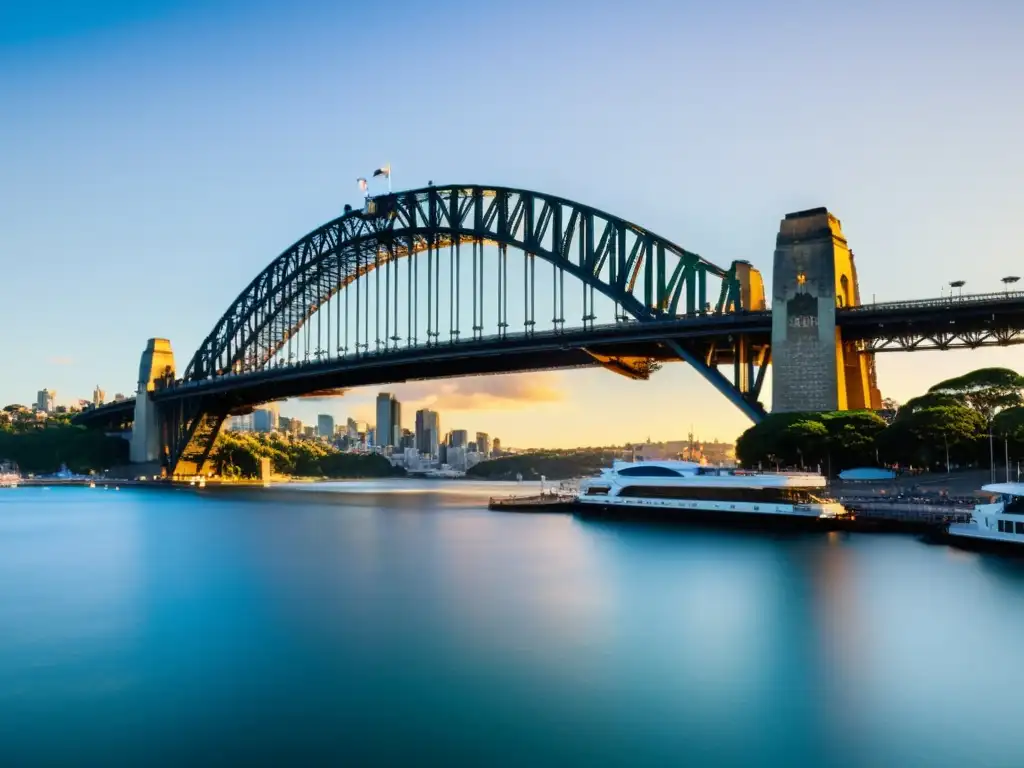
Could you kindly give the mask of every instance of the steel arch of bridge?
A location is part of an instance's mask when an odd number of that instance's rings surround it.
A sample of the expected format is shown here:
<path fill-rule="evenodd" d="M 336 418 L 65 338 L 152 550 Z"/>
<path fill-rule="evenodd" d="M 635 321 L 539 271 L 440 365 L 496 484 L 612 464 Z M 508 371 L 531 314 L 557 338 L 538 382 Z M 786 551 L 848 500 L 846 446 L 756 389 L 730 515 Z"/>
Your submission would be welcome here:
<path fill-rule="evenodd" d="M 570 274 L 590 288 L 592 311 L 594 290 L 611 299 L 627 315 L 641 322 L 683 315 L 733 312 L 744 308 L 736 261 L 726 270 L 636 224 L 564 198 L 520 189 L 471 185 L 452 185 L 417 189 L 368 199 L 365 209 L 353 210 L 307 234 L 274 260 L 239 295 L 196 352 L 183 375 L 187 381 L 264 369 L 315 313 L 339 291 L 370 272 L 417 253 L 428 252 L 428 260 L 440 261 L 440 250 L 447 247 L 458 260 L 461 246 L 471 244 L 475 267 L 478 247 L 483 268 L 483 245 L 498 245 L 500 260 L 509 246 L 551 263 L 557 272 Z M 427 345 L 441 344 L 438 321 L 431 328 L 428 309 Z M 708 275 L 721 281 L 713 306 L 708 301 Z M 414 346 L 419 332 L 409 327 L 407 345 Z M 354 353 L 339 346 L 339 356 L 359 355 L 358 338 Z"/>

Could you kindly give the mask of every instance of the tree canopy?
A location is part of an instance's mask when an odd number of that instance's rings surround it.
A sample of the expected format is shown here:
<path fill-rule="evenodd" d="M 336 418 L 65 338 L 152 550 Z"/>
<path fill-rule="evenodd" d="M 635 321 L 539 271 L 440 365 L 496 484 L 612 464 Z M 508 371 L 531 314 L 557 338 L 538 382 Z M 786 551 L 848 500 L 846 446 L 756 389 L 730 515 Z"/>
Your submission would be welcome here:
<path fill-rule="evenodd" d="M 1011 369 L 1003 368 L 981 368 L 961 376 L 940 382 L 929 389 L 929 393 L 953 397 L 983 416 L 987 423 L 999 411 L 1024 405 L 1024 377 Z"/>
<path fill-rule="evenodd" d="M 987 465 L 989 458 L 987 435 L 991 423 L 993 434 L 1007 438 L 1012 456 L 1024 454 L 1024 376 L 1006 368 L 984 368 L 938 383 L 925 393 L 906 402 L 889 425 L 874 411 L 772 414 L 742 434 L 737 443 L 737 456 L 745 466 L 819 466 L 834 473 L 849 468 L 873 465 L 880 461 L 892 464 L 942 468 L 947 462 L 961 466 Z"/>

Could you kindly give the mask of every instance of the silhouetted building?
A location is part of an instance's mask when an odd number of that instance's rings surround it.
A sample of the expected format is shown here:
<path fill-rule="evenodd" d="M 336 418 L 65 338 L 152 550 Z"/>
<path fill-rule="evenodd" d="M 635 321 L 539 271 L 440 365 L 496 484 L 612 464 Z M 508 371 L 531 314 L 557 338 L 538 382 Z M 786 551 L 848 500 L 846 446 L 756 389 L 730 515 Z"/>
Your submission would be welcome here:
<path fill-rule="evenodd" d="M 376 408 L 376 419 L 375 432 L 377 439 L 377 445 L 383 447 L 396 445 L 400 443 L 401 433 L 401 406 L 391 393 L 382 392 L 377 395 Z"/>
<path fill-rule="evenodd" d="M 428 409 L 423 409 L 416 412 L 415 432 L 416 436 L 416 447 L 420 455 L 437 456 L 440 439 L 440 421 L 438 412 Z"/>
<path fill-rule="evenodd" d="M 499 438 L 495 437 L 492 442 L 491 450 L 492 456 L 499 456 L 501 453 L 501 442 Z"/>
<path fill-rule="evenodd" d="M 488 433 L 476 432 L 476 444 L 477 450 L 483 457 L 487 457 L 490 453 L 491 449 L 491 442 Z"/>
<path fill-rule="evenodd" d="M 319 436 L 330 439 L 334 438 L 335 424 L 333 416 L 326 414 L 319 414 L 317 421 L 317 431 Z"/>
<path fill-rule="evenodd" d="M 453 430 L 449 435 L 448 443 L 450 447 L 467 447 L 468 443 L 468 431 L 463 429 L 464 430 Z"/>

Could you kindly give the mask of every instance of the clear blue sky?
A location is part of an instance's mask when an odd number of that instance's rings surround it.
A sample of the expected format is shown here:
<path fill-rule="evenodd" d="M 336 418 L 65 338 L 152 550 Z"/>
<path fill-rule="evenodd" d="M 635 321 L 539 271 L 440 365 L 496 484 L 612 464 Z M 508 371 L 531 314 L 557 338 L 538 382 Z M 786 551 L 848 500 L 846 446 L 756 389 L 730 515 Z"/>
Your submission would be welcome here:
<path fill-rule="evenodd" d="M 723 265 L 745 257 L 769 273 L 778 221 L 786 212 L 824 204 L 840 217 L 857 258 L 863 296 L 881 299 L 934 296 L 949 279 L 965 278 L 970 290 L 996 290 L 1002 275 L 1024 272 L 1017 231 L 1024 200 L 1023 4 L 1006 2 L 631 2 L 516 2 L 269 3 L 216 0 L 150 3 L 5 3 L 0 11 L 0 327 L 4 328 L 0 402 L 29 402 L 44 385 L 64 399 L 133 389 L 139 353 L 150 335 L 170 337 L 182 366 L 239 290 L 283 248 L 357 199 L 353 179 L 390 160 L 397 188 L 454 181 L 514 185 L 562 194 L 634 220 Z M 600 371 L 553 374 L 516 382 L 481 380 L 406 388 L 406 399 L 456 406 L 444 426 L 481 429 L 519 445 L 678 437 L 692 424 L 706 437 L 731 438 L 745 426 L 742 416 L 680 364 L 639 385 Z M 1024 352 L 1014 348 L 987 352 L 886 356 L 878 363 L 883 393 L 904 399 L 958 369 L 988 363 L 1024 368 Z M 292 409 L 308 419 L 318 411 L 369 416 L 371 392 Z"/>

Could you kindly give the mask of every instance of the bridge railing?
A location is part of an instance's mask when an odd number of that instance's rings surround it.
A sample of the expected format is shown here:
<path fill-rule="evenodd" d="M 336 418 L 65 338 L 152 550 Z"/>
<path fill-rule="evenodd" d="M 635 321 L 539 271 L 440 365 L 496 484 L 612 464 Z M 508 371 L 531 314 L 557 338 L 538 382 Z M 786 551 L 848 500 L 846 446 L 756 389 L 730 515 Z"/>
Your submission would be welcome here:
<path fill-rule="evenodd" d="M 843 312 L 860 312 L 878 310 L 897 309 L 921 307 L 951 307 L 962 306 L 966 304 L 977 304 L 999 302 L 1015 302 L 1024 301 L 1024 291 L 1005 291 L 989 293 L 947 296 L 935 298 L 916 300 L 872 303 L 842 309 Z"/>

